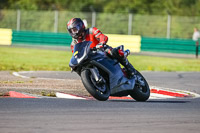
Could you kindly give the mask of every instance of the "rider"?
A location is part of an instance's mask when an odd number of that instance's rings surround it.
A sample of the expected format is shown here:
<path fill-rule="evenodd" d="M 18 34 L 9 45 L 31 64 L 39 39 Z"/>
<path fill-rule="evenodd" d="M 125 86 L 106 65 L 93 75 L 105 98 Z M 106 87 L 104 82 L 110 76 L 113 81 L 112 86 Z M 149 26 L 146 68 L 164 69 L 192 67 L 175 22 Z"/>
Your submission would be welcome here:
<path fill-rule="evenodd" d="M 112 57 L 116 59 L 126 68 L 127 72 L 127 75 L 130 79 L 136 72 L 136 71 L 132 65 L 129 62 L 121 49 L 117 48 L 113 48 L 107 45 L 106 44 L 108 40 L 108 37 L 101 32 L 100 30 L 95 27 L 93 27 L 86 29 L 84 24 L 82 20 L 79 18 L 72 18 L 67 24 L 67 29 L 73 39 L 71 45 L 71 49 L 73 53 L 74 45 L 76 44 L 85 41 L 91 41 L 92 43 L 90 47 L 90 48 L 97 47 L 95 48 L 100 49 L 104 48 L 106 53 L 110 55 Z"/>

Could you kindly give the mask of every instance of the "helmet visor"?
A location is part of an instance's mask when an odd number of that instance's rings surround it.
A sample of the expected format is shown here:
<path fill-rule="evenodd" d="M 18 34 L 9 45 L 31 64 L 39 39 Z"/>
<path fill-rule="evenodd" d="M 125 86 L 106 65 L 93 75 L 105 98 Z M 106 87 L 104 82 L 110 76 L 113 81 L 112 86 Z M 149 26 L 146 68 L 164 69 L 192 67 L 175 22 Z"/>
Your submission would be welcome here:
<path fill-rule="evenodd" d="M 70 29 L 70 32 L 73 34 L 77 34 L 78 33 L 78 29 L 75 27 L 74 27 Z"/>
<path fill-rule="evenodd" d="M 81 29 L 82 28 L 82 24 L 78 24 L 74 26 L 75 27 L 70 28 L 70 32 L 73 34 L 77 34 Z"/>

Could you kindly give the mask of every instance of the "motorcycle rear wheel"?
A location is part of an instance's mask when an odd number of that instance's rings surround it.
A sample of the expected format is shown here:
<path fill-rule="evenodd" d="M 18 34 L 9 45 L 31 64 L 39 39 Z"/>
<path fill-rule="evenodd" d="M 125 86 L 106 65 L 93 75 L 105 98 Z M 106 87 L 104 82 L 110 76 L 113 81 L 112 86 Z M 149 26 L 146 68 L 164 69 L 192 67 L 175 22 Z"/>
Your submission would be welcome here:
<path fill-rule="evenodd" d="M 150 95 L 150 89 L 148 84 L 146 80 L 142 75 L 141 73 L 137 71 L 137 76 L 141 77 L 141 81 L 142 79 L 144 83 L 144 86 L 142 86 L 137 80 L 135 86 L 132 92 L 131 90 L 129 93 L 131 97 L 137 101 L 147 101 L 149 99 Z"/>
<path fill-rule="evenodd" d="M 83 70 L 81 73 L 81 79 L 83 83 L 84 86 L 89 93 L 96 99 L 100 101 L 105 101 L 109 98 L 110 94 L 110 91 L 109 86 L 107 82 L 104 84 L 106 88 L 104 92 L 103 92 L 99 89 L 97 88 L 99 87 L 95 87 L 97 86 L 93 84 L 92 79 L 93 81 L 92 77 L 93 78 L 91 73 L 90 70 L 86 69 L 87 70 Z"/>

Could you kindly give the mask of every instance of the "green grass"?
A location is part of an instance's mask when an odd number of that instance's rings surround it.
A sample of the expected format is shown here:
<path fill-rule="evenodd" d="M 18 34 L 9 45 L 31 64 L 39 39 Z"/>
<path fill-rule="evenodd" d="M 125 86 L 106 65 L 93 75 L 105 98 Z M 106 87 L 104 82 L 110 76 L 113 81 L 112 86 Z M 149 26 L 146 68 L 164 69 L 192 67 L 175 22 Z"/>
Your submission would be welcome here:
<path fill-rule="evenodd" d="M 68 67 L 69 61 L 71 57 L 72 53 L 68 51 L 69 52 L 64 51 L 46 50 L 42 49 L 24 48 L 4 47 L 0 47 L 0 70 L 2 71 L 6 70 L 17 71 L 22 71 L 41 70 L 47 70 L 62 71 L 66 71 L 71 69 Z"/>
<path fill-rule="evenodd" d="M 56 71 L 69 71 L 70 69 L 68 64 L 72 55 L 73 54 L 69 51 L 64 51 L 48 50 L 40 49 L 26 48 L 6 47 L 2 47 L 1 45 L 0 50 L 0 71 L 33 71 L 37 70 Z M 135 55 L 131 55 L 129 56 L 129 60 L 133 65 L 134 67 L 140 71 L 145 71 L 143 70 L 152 71 L 200 71 L 200 60 L 198 59 L 189 59 L 175 58 L 159 57 L 147 56 Z"/>
<path fill-rule="evenodd" d="M 174 58 L 161 57 L 145 56 L 130 56 L 129 59 L 136 69 L 137 68 L 139 70 L 156 71 L 200 71 L 200 60 L 198 59 L 192 59 Z"/>

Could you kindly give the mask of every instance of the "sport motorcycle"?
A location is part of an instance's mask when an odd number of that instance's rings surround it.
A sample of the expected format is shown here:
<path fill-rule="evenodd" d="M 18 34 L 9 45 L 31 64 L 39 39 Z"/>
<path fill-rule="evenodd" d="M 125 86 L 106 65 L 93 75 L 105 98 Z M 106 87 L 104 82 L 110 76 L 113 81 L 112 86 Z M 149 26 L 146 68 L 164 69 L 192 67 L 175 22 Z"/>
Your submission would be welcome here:
<path fill-rule="evenodd" d="M 75 71 L 81 78 L 83 84 L 87 91 L 96 99 L 102 101 L 106 101 L 109 97 L 110 96 L 115 96 L 119 97 L 131 95 L 130 96 L 137 101 L 147 101 L 150 95 L 150 89 L 148 83 L 140 72 L 136 70 L 136 72 L 131 78 L 127 77 L 127 72 L 125 68 L 121 67 L 120 63 L 115 59 L 114 59 L 108 54 L 103 50 L 94 48 L 90 48 L 91 42 L 89 41 L 85 41 L 80 43 L 79 43 L 74 46 L 74 51 L 71 59 L 69 65 L 71 67 L 72 71 Z M 125 52 L 124 53 L 124 57 L 125 55 L 126 57 L 130 54 L 130 50 L 124 50 L 124 46 L 122 45 L 116 48 L 121 49 Z"/>

